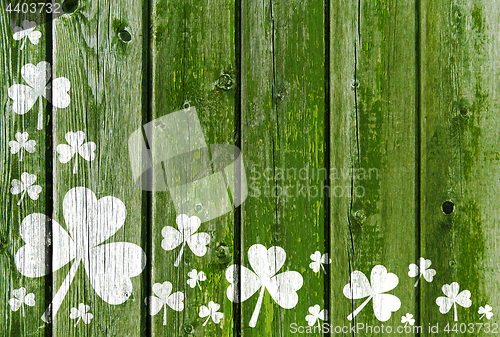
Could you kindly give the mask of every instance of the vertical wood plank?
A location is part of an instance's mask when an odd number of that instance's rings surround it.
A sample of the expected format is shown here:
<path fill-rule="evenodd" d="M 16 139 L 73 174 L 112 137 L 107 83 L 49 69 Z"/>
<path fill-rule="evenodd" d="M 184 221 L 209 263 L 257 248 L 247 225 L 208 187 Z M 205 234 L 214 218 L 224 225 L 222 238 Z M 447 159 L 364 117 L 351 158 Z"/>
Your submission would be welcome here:
<path fill-rule="evenodd" d="M 156 1 L 152 2 L 151 17 L 152 34 L 151 47 L 152 69 L 152 120 L 156 119 L 187 107 L 195 107 L 202 131 L 201 135 L 206 144 L 234 144 L 236 140 L 235 129 L 235 87 L 236 83 L 234 22 L 235 18 L 235 4 L 233 0 L 215 1 Z M 234 228 L 234 216 L 232 212 L 202 223 L 196 233 L 208 233 L 210 237 L 207 253 L 200 257 L 194 255 L 186 244 L 178 266 L 174 266 L 181 250 L 180 246 L 168 251 L 162 248 L 162 229 L 168 226 L 178 229 L 176 219 L 178 215 L 174 207 L 172 191 L 155 191 L 152 195 L 152 257 L 151 284 L 168 282 L 172 283 L 172 292 L 184 292 L 184 308 L 180 313 L 168 308 L 165 324 L 162 315 L 151 316 L 151 331 L 153 335 L 175 336 L 190 333 L 198 336 L 219 335 L 232 335 L 232 305 L 226 297 L 225 269 L 231 260 Z M 165 149 L 169 146 L 182 146 L 186 140 L 192 143 L 201 139 L 188 138 L 189 129 L 178 129 L 167 138 L 152 137 L 151 148 Z M 210 300 L 220 305 L 220 311 L 225 316 L 218 325 L 207 317 L 199 317 L 201 305 L 207 307 Z M 211 168 L 207 170 L 202 158 L 193 157 L 188 160 L 183 168 L 190 173 L 194 172 L 212 174 Z M 194 270 L 205 273 L 206 279 L 193 288 L 188 285 L 188 273 Z M 210 211 L 210 206 L 199 203 L 189 209 L 190 216 Z M 178 177 L 170 171 L 170 164 L 163 164 L 161 175 Z M 183 189 L 181 195 L 188 198 L 199 192 Z"/>
<path fill-rule="evenodd" d="M 322 1 L 272 1 L 263 2 L 242 2 L 242 149 L 248 167 L 249 197 L 242 207 L 241 244 L 241 265 L 251 270 L 249 249 L 258 243 L 269 249 L 274 246 L 282 247 L 286 254 L 286 260 L 277 265 L 277 274 L 294 271 L 302 274 L 303 284 L 298 293 L 298 304 L 289 310 L 280 307 L 266 289 L 262 294 L 260 289 L 242 304 L 241 326 L 243 336 L 267 335 L 280 336 L 292 334 L 291 325 L 308 326 L 305 318 L 310 307 L 318 305 L 325 310 L 324 291 L 326 277 L 322 267 L 316 273 L 308 266 L 312 262 L 310 255 L 318 251 L 322 254 L 326 253 L 325 236 L 325 199 L 328 191 L 325 185 L 325 145 L 324 38 L 324 10 Z M 257 313 L 258 317 L 253 328 L 251 322 Z M 291 291 L 277 297 L 293 296 Z M 248 281 L 241 287 L 250 288 Z"/>
<path fill-rule="evenodd" d="M 361 306 L 365 299 L 348 299 L 343 292 L 344 286 L 349 283 L 349 274 L 356 270 L 363 272 L 370 280 L 370 274 L 375 265 L 383 265 L 389 273 L 395 273 L 399 279 L 397 287 L 387 293 L 397 296 L 402 301 L 400 307 L 384 325 L 399 326 L 402 316 L 408 313 L 417 316 L 415 281 L 408 276 L 408 265 L 416 263 L 417 239 L 415 197 L 416 168 L 415 164 L 416 110 L 416 58 L 415 54 L 416 32 L 416 7 L 413 1 L 402 3 L 394 1 L 359 1 L 356 5 L 351 2 L 332 2 L 331 51 L 332 62 L 331 71 L 331 120 L 332 166 L 331 183 L 333 192 L 331 209 L 332 225 L 331 243 L 333 260 L 331 284 L 332 292 L 332 322 L 334 326 L 347 326 L 357 323 L 374 326 L 383 324 L 374 315 L 373 304 L 369 303 L 351 322 L 346 317 Z M 370 333 L 363 330 L 360 335 Z"/>
<path fill-rule="evenodd" d="M 16 266 L 15 255 L 25 243 L 20 236 L 20 229 L 23 219 L 33 213 L 42 213 L 46 212 L 47 190 L 46 167 L 46 150 L 45 146 L 46 136 L 46 130 L 37 130 L 39 100 L 30 111 L 23 115 L 18 114 L 13 111 L 14 102 L 8 95 L 8 88 L 15 84 L 27 84 L 20 73 L 23 66 L 30 63 L 35 65 L 45 60 L 46 52 L 46 26 L 42 23 L 44 18 L 40 18 L 40 25 L 36 28 L 42 35 L 37 46 L 25 40 L 21 51 L 22 40 L 14 40 L 13 35 L 13 29 L 7 11 L 3 6 L 0 10 L 0 45 L 2 51 L 0 55 L 0 81 L 2 88 L 0 92 L 0 101 L 2 105 L 0 140 L 0 171 L 2 175 L 2 182 L 0 186 L 1 199 L 0 220 L 0 291 L 3 295 L 0 304 L 0 334 L 6 336 L 17 336 L 24 335 L 43 336 L 47 332 L 39 318 L 45 310 L 46 280 L 42 278 L 29 278 L 22 275 L 18 269 L 26 265 L 28 261 L 23 260 Z M 36 175 L 36 182 L 42 189 L 37 200 L 33 200 L 26 194 L 20 202 L 22 194 L 13 195 L 11 192 L 13 179 L 19 180 L 24 172 Z M 22 162 L 20 152 L 13 154 L 9 145 L 10 141 L 17 141 L 16 133 L 28 132 L 30 140 L 36 141 L 34 154 L 22 149 Z M 8 302 L 12 299 L 23 299 L 17 295 L 20 288 L 24 288 L 27 294 L 33 294 L 35 305 L 23 304 L 17 311 L 13 311 Z M 44 109 L 47 103 L 45 99 L 40 98 Z M 45 110 L 41 113 L 46 115 Z"/>
<path fill-rule="evenodd" d="M 495 309 L 493 318 L 489 320 L 478 314 L 479 308 L 488 304 L 494 308 L 499 307 L 498 242 L 498 197 L 500 193 L 498 155 L 500 150 L 498 141 L 499 71 L 498 57 L 500 45 L 498 40 L 499 22 L 499 3 L 486 1 L 455 1 L 451 3 L 440 1 L 422 1 L 422 76 L 422 149 L 421 153 L 422 171 L 422 195 L 420 200 L 422 207 L 422 252 L 434 261 L 437 274 L 431 289 L 422 293 L 421 308 L 423 322 L 438 323 L 442 332 L 448 322 L 452 328 L 455 323 L 498 323 Z M 435 299 L 443 295 L 442 286 L 454 282 L 459 284 L 459 291 L 470 290 L 472 306 L 465 308 L 457 304 L 458 321 L 454 321 L 454 308 L 444 315 L 440 313 Z M 484 329 L 478 334 L 477 329 L 469 335 L 479 336 L 488 335 Z M 454 209 L 443 207 L 445 202 L 453 203 Z M 443 332 L 443 336 L 456 334 Z"/>
<path fill-rule="evenodd" d="M 69 92 L 71 103 L 66 109 L 53 109 L 53 145 L 54 157 L 52 165 L 54 177 L 54 219 L 64 228 L 68 228 L 69 219 L 63 206 L 65 195 L 74 187 L 83 186 L 91 190 L 97 198 L 114 197 L 122 201 L 126 209 L 126 216 L 123 224 L 119 221 L 116 233 L 103 243 L 126 242 L 144 247 L 141 226 L 142 191 L 136 186 L 132 177 L 128 155 L 128 137 L 142 124 L 142 110 L 143 46 L 142 37 L 144 33 L 142 19 L 143 1 L 121 1 L 117 2 L 87 1 L 73 7 L 73 12 L 59 18 L 54 22 L 53 43 L 53 78 L 64 76 L 70 80 L 71 88 Z M 83 263 L 78 268 L 70 288 L 54 320 L 53 335 L 106 335 L 139 336 L 146 329 L 143 284 L 141 275 L 130 278 L 133 288 L 128 299 L 121 305 L 111 305 L 101 299 L 92 287 Z M 66 164 L 60 163 L 60 154 L 56 151 L 59 144 L 67 144 L 67 132 L 84 131 L 86 143 L 90 141 L 96 143 L 95 160 L 87 161 L 78 154 Z M 89 305 L 93 318 L 89 325 L 70 318 L 70 308 L 77 308 L 80 303 Z M 57 293 L 75 262 L 73 261 L 53 274 L 53 296 Z M 104 212 L 111 217 L 98 225 L 108 227 L 118 217 L 115 212 L 119 208 L 115 205 Z M 109 250 L 102 261 L 91 261 L 92 269 L 103 261 L 105 267 L 112 268 L 114 259 Z M 110 284 L 121 287 L 118 273 L 108 273 L 115 281 Z M 73 240 L 86 240 L 76 234 Z M 93 207 L 85 202 L 86 207 Z"/>

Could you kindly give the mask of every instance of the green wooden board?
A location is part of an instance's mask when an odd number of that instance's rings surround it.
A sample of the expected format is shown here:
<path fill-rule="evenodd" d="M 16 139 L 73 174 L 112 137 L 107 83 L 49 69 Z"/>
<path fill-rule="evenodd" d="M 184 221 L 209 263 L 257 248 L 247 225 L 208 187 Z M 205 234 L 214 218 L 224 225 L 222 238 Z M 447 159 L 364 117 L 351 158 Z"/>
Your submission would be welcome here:
<path fill-rule="evenodd" d="M 498 281 L 497 196 L 500 192 L 498 100 L 500 10 L 495 2 L 482 0 L 438 1 L 242 1 L 238 0 L 81 2 L 66 0 L 61 4 L 66 13 L 56 17 L 41 15 L 44 22 L 28 32 L 13 31 L 6 2 L 0 11 L 1 81 L 0 153 L 2 170 L 0 227 L 0 334 L 4 336 L 280 336 L 309 335 L 488 336 L 498 332 Z M 36 175 L 36 186 L 25 192 L 19 182 L 24 172 Z M 227 164 L 239 155 L 232 146 L 239 147 L 246 179 L 239 177 L 240 169 Z M 17 149 L 25 131 L 37 146 Z M 23 98 L 39 96 L 32 106 L 17 105 Z M 426 271 L 415 269 L 421 258 L 427 259 Z M 493 316 L 483 312 L 491 305 Z"/>

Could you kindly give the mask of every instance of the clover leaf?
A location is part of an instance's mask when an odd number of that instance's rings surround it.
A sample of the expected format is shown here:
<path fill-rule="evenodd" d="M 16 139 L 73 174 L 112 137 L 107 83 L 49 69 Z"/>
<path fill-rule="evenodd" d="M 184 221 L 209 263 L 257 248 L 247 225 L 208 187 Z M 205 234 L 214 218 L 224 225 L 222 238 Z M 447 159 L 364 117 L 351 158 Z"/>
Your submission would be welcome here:
<path fill-rule="evenodd" d="M 21 180 L 13 179 L 11 183 L 12 187 L 10 191 L 12 195 L 16 195 L 22 192 L 21 197 L 17 204 L 19 206 L 27 192 L 29 196 L 32 200 L 36 200 L 39 198 L 39 194 L 42 190 L 41 186 L 34 184 L 37 178 L 35 174 L 30 174 L 25 172 L 21 174 Z"/>
<path fill-rule="evenodd" d="M 261 307 L 264 295 L 266 289 L 277 304 L 286 309 L 290 309 L 296 306 L 298 302 L 298 296 L 296 292 L 303 286 L 303 279 L 301 274 L 295 271 L 288 271 L 278 274 L 278 272 L 284 264 L 286 259 L 286 254 L 282 247 L 274 246 L 267 250 L 265 246 L 259 244 L 255 244 L 248 249 L 248 260 L 254 272 L 244 266 L 236 265 L 231 265 L 226 271 L 226 278 L 230 284 L 227 290 L 227 297 L 232 302 L 244 302 L 253 295 L 260 289 L 257 303 L 249 324 L 250 327 L 255 327 Z"/>
<path fill-rule="evenodd" d="M 219 324 L 220 320 L 222 319 L 224 315 L 220 312 L 217 311 L 220 309 L 220 304 L 218 304 L 212 301 L 208 302 L 208 306 L 209 307 L 201 305 L 199 313 L 199 317 L 203 318 L 209 316 L 203 324 L 204 327 L 209 321 L 211 317 L 215 324 Z"/>
<path fill-rule="evenodd" d="M 401 323 L 404 323 L 406 328 L 409 323 L 412 327 L 414 325 L 415 321 L 415 319 L 413 319 L 413 315 L 409 313 L 408 313 L 404 316 L 402 316 L 401 321 Z"/>
<path fill-rule="evenodd" d="M 39 43 L 39 40 L 42 35 L 42 33 L 38 31 L 35 31 L 36 26 L 36 22 L 27 20 L 22 21 L 22 27 L 15 26 L 13 29 L 14 34 L 13 35 L 14 40 L 23 40 L 20 49 L 23 50 L 25 43 L 27 37 L 30 41 L 30 42 L 36 45 Z"/>
<path fill-rule="evenodd" d="M 181 258 L 183 254 L 186 243 L 196 256 L 204 256 L 207 251 L 207 245 L 209 244 L 211 239 L 209 234 L 205 233 L 195 233 L 199 228 L 201 224 L 201 220 L 196 216 L 189 217 L 185 214 L 181 214 L 175 219 L 179 230 L 167 225 L 163 228 L 161 233 L 164 238 L 162 241 L 161 245 L 164 250 L 169 251 L 174 249 L 182 244 L 179 254 L 174 264 L 175 268 L 179 266 Z"/>
<path fill-rule="evenodd" d="M 162 284 L 160 283 L 155 283 L 152 288 L 153 291 L 156 296 L 151 296 L 145 299 L 145 303 L 149 308 L 149 315 L 155 315 L 164 307 L 163 325 L 167 325 L 167 306 L 176 311 L 182 311 L 184 308 L 184 293 L 178 291 L 172 294 L 171 295 L 172 288 L 172 284 L 167 281 Z"/>
<path fill-rule="evenodd" d="M 328 311 L 325 309 L 321 310 L 320 306 L 319 305 L 315 305 L 308 308 L 308 310 L 310 314 L 305 317 L 306 321 L 307 321 L 309 326 L 313 326 L 316 322 L 318 323 L 319 331 L 321 331 L 320 320 L 325 321 L 329 320 L 328 319 Z"/>
<path fill-rule="evenodd" d="M 398 297 L 390 294 L 383 294 L 397 287 L 399 282 L 398 277 L 392 273 L 387 273 L 387 269 L 381 265 L 377 265 L 372 270 L 370 278 L 371 284 L 363 273 L 359 271 L 354 271 L 350 277 L 350 282 L 344 287 L 343 292 L 346 297 L 350 299 L 359 299 L 369 297 L 358 308 L 347 317 L 348 320 L 352 320 L 366 305 L 369 301 L 373 299 L 373 310 L 376 317 L 379 321 L 386 322 L 391 316 L 392 312 L 396 312 L 401 306 L 401 302 Z"/>
<path fill-rule="evenodd" d="M 35 305 L 35 295 L 32 293 L 26 294 L 26 288 L 22 287 L 18 289 L 14 289 L 12 292 L 13 298 L 12 298 L 8 301 L 12 311 L 16 311 L 20 308 L 22 309 L 22 313 L 23 319 L 25 316 L 25 312 L 24 305 L 33 306 Z"/>
<path fill-rule="evenodd" d="M 90 310 L 90 306 L 83 304 L 85 303 L 80 303 L 78 307 L 79 308 L 71 308 L 70 314 L 70 318 L 73 319 L 77 319 L 76 323 L 73 325 L 76 327 L 81 319 L 85 324 L 89 324 L 93 317 L 93 314 L 88 312 Z"/>
<path fill-rule="evenodd" d="M 480 318 L 481 320 L 485 315 L 488 320 L 494 315 L 492 311 L 493 308 L 489 305 L 487 303 L 485 307 L 480 306 L 478 313 L 482 315 Z"/>
<path fill-rule="evenodd" d="M 421 277 L 424 276 L 424 279 L 428 282 L 433 282 L 433 278 L 436 274 L 436 270 L 429 268 L 431 265 L 431 260 L 427 259 L 425 259 L 421 257 L 418 262 L 418 266 L 417 264 L 410 264 L 409 269 L 408 276 L 413 277 L 419 276 L 415 284 L 415 287 L 417 287 Z"/>
<path fill-rule="evenodd" d="M 75 187 L 67 192 L 63 200 L 63 214 L 68 232 L 61 227 L 57 222 L 42 214 L 38 213 L 29 214 L 22 222 L 20 228 L 20 235 L 26 244 L 19 249 L 15 256 L 15 263 L 17 268 L 22 275 L 32 278 L 40 277 L 55 272 L 72 261 L 74 261 L 62 284 L 42 317 L 43 321 L 49 323 L 54 319 L 67 293 L 81 263 L 83 264 L 91 285 L 99 297 L 107 303 L 114 305 L 122 304 L 130 297 L 133 287 L 130 278 L 139 275 L 143 270 L 145 266 L 146 255 L 140 247 L 134 244 L 125 242 L 118 242 L 102 243 L 110 238 L 124 225 L 126 214 L 126 208 L 122 201 L 115 197 L 107 196 L 98 200 L 92 191 L 84 187 Z"/>
<path fill-rule="evenodd" d="M 453 282 L 453 283 L 449 285 L 447 284 L 443 285 L 442 290 L 445 296 L 439 297 L 436 299 L 436 303 L 439 307 L 439 311 L 443 314 L 447 314 L 453 305 L 454 309 L 454 321 L 458 321 L 457 308 L 456 303 L 463 307 L 467 308 L 472 305 L 472 301 L 470 300 L 471 294 L 469 290 L 464 290 L 459 293 L 459 285 L 457 282 Z"/>
<path fill-rule="evenodd" d="M 22 133 L 18 132 L 14 135 L 17 141 L 10 141 L 9 144 L 11 151 L 12 154 L 15 154 L 19 152 L 19 161 L 23 161 L 23 151 L 25 150 L 30 153 L 34 153 L 35 151 L 36 142 L 33 140 L 27 140 L 29 139 L 29 135 L 26 131 Z"/>
<path fill-rule="evenodd" d="M 65 138 L 69 145 L 61 144 L 56 147 L 56 150 L 59 154 L 58 160 L 62 163 L 66 163 L 70 161 L 75 156 L 75 163 L 73 167 L 73 174 L 76 174 L 78 166 L 78 157 L 81 156 L 84 160 L 91 161 L 95 160 L 95 154 L 96 144 L 93 142 L 84 142 L 86 137 L 84 131 L 79 131 L 75 132 L 70 132 L 66 133 Z"/>
<path fill-rule="evenodd" d="M 11 85 L 8 90 L 8 95 L 13 101 L 12 110 L 16 113 L 21 115 L 26 113 L 31 110 L 36 101 L 39 100 L 39 111 L 37 129 L 40 130 L 43 128 L 43 104 L 42 97 L 46 98 L 54 106 L 60 108 L 66 108 L 70 103 L 70 97 L 67 93 L 70 88 L 70 81 L 64 77 L 60 77 L 55 79 L 49 84 L 52 74 L 52 69 L 49 63 L 42 61 L 35 66 L 34 64 L 26 64 L 21 69 L 21 74 L 28 85 L 18 84 Z"/>
<path fill-rule="evenodd" d="M 318 251 L 314 252 L 316 253 L 310 255 L 310 257 L 313 262 L 310 263 L 309 266 L 316 274 L 320 269 L 320 266 L 326 274 L 326 271 L 323 265 L 326 264 L 330 264 L 332 260 L 329 258 L 328 253 L 323 254 L 323 255 Z"/>
<path fill-rule="evenodd" d="M 194 288 L 197 284 L 200 290 L 201 290 L 201 286 L 199 282 L 201 281 L 205 281 L 206 280 L 206 276 L 204 272 L 200 270 L 199 274 L 195 268 L 188 273 L 188 277 L 191 278 L 187 280 L 188 285 L 192 288 Z"/>

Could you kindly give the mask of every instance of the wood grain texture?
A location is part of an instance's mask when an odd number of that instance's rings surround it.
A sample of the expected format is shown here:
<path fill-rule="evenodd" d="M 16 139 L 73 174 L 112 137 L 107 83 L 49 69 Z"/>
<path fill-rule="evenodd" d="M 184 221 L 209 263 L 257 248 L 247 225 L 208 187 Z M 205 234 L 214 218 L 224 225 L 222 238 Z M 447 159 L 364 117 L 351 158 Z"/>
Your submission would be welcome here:
<path fill-rule="evenodd" d="M 421 153 L 422 169 L 422 193 L 420 202 L 422 206 L 422 252 L 435 263 L 437 273 L 434 283 L 422 292 L 421 312 L 423 321 L 439 323 L 442 328 L 448 323 L 455 323 L 453 309 L 444 316 L 437 312 L 436 298 L 444 295 L 441 289 L 442 285 L 458 282 L 461 290 L 470 290 L 472 306 L 468 309 L 457 306 L 458 323 L 487 323 L 498 322 L 494 315 L 492 320 L 480 319 L 478 312 L 479 307 L 488 304 L 494 308 L 499 306 L 498 243 L 498 223 L 499 168 L 498 117 L 499 97 L 497 90 L 499 79 L 498 54 L 499 50 L 498 33 L 499 26 L 498 15 L 500 9 L 498 3 L 486 1 L 461 1 L 453 3 L 422 1 L 422 68 L 421 72 L 422 108 L 422 149 Z M 444 214 L 442 204 L 450 200 L 455 206 L 452 214 Z M 485 336 L 484 329 L 479 333 L 467 333 L 463 335 L 476 336 Z M 443 335 L 456 335 L 452 332 Z"/>
<path fill-rule="evenodd" d="M 133 182 L 128 155 L 128 137 L 142 124 L 142 79 L 144 72 L 142 60 L 143 42 L 142 1 L 126 1 L 112 2 L 93 1 L 81 3 L 75 12 L 61 17 L 54 22 L 52 51 L 54 77 L 65 76 L 71 81 L 71 104 L 67 109 L 53 109 L 53 168 L 54 184 L 53 205 L 54 209 L 53 218 L 65 228 L 63 198 L 70 189 L 79 186 L 84 186 L 93 191 L 98 199 L 111 195 L 124 202 L 127 212 L 124 225 L 107 242 L 128 242 L 143 246 L 141 214 L 142 192 Z M 82 264 L 78 270 L 69 291 L 53 323 L 53 334 L 69 336 L 97 335 L 124 336 L 140 336 L 146 329 L 146 313 L 143 303 L 145 297 L 141 276 L 132 278 L 133 290 L 128 300 L 120 305 L 111 305 L 100 299 L 92 287 Z M 65 135 L 69 132 L 83 131 L 86 137 L 85 141 L 94 141 L 97 145 L 95 160 L 90 162 L 78 157 L 77 173 L 73 174 L 74 157 L 68 164 L 60 164 L 56 146 L 67 143 Z M 75 320 L 70 319 L 70 308 L 77 307 L 79 303 L 90 305 L 94 319 L 87 325 L 81 321 L 75 327 Z M 70 268 L 71 263 L 53 274 L 52 295 L 56 294 Z"/>
<path fill-rule="evenodd" d="M 2 113 L 0 117 L 0 171 L 2 171 L 0 220 L 0 289 L 2 296 L 0 307 L 0 336 L 22 336 L 26 335 L 43 336 L 45 332 L 39 319 L 45 309 L 46 282 L 44 278 L 33 279 L 25 277 L 19 273 L 14 260 L 15 254 L 25 244 L 20 236 L 20 226 L 24 218 L 30 214 L 37 212 L 45 213 L 46 209 L 47 194 L 46 167 L 46 152 L 45 143 L 47 134 L 46 129 L 37 131 L 38 101 L 29 113 L 22 115 L 17 114 L 12 110 L 13 102 L 8 95 L 8 88 L 14 84 L 27 84 L 21 75 L 21 68 L 28 63 L 37 64 L 45 59 L 46 53 L 46 37 L 41 38 L 38 45 L 34 45 L 27 41 L 21 51 L 22 41 L 13 40 L 13 30 L 6 12 L 2 7 L 0 11 L 0 44 L 1 48 L 0 59 L 0 81 L 2 88 L 0 92 L 0 99 L 2 106 Z M 24 196 L 23 201 L 18 204 L 22 194 L 15 195 L 11 194 L 12 181 L 20 178 L 23 172 L 36 175 L 37 179 L 35 183 L 43 188 L 37 200 L 32 200 L 28 195 Z M 9 142 L 16 140 L 15 134 L 19 132 L 28 132 L 30 139 L 36 141 L 35 152 L 31 154 L 23 150 L 22 161 L 20 161 L 20 153 L 12 154 Z M 8 303 L 10 299 L 14 298 L 13 289 L 25 288 L 27 293 L 34 293 L 36 306 L 32 307 L 27 305 L 14 312 Z M 37 30 L 46 35 L 45 25 L 40 25 Z M 47 101 L 43 98 L 43 109 L 47 106 Z M 42 113 L 46 117 L 45 109 Z"/>
<path fill-rule="evenodd" d="M 409 263 L 416 263 L 417 241 L 415 190 L 416 167 L 415 163 L 416 109 L 415 2 L 407 2 L 402 4 L 395 1 L 360 1 L 357 6 L 350 3 L 332 3 L 331 80 L 331 104 L 332 116 L 331 123 L 332 173 L 332 188 L 332 255 L 335 260 L 332 266 L 331 286 L 332 290 L 332 324 L 339 326 L 347 326 L 360 322 L 373 326 L 379 326 L 370 302 L 350 323 L 346 317 L 362 304 L 364 300 L 349 300 L 342 293 L 343 286 L 349 282 L 349 273 L 358 270 L 369 276 L 373 267 L 382 265 L 399 277 L 398 287 L 389 292 L 402 300 L 401 309 L 383 324 L 397 326 L 401 321 L 401 316 L 408 312 L 417 316 L 415 281 L 407 276 Z"/>
<path fill-rule="evenodd" d="M 151 18 L 152 30 L 151 49 L 152 71 L 152 120 L 182 109 L 186 106 L 195 106 L 206 144 L 235 144 L 235 79 L 236 74 L 234 44 L 235 5 L 233 0 L 225 1 L 153 1 Z M 234 217 L 232 212 L 203 223 L 197 233 L 208 233 L 211 239 L 206 255 L 198 258 L 186 245 L 178 268 L 174 265 L 180 253 L 180 247 L 166 252 L 160 244 L 164 238 L 160 233 L 165 226 L 177 228 L 176 219 L 177 215 L 170 192 L 154 192 L 152 196 L 152 233 L 151 252 L 153 260 L 151 274 L 151 284 L 168 281 L 172 283 L 174 291 L 182 291 L 185 295 L 183 312 L 169 310 L 166 327 L 160 317 L 151 317 L 151 334 L 157 336 L 175 336 L 191 333 L 197 336 L 232 336 L 232 305 L 226 297 L 225 270 L 230 259 L 233 245 Z M 204 325 L 207 318 L 198 317 L 201 305 L 208 306 L 209 301 L 221 304 L 220 311 L 225 315 L 220 324 L 216 324 L 210 320 Z M 189 272 L 194 269 L 204 272 L 208 280 L 193 288 L 187 284 Z M 189 173 L 204 172 L 204 163 L 198 159 L 186 163 L 184 167 Z M 186 139 L 189 130 L 179 130 L 171 136 L 172 144 L 179 144 Z M 192 205 L 201 212 L 209 211 L 210 205 Z M 154 139 L 151 147 L 168 146 L 157 143 L 166 140 Z M 196 192 L 191 190 L 182 190 L 183 197 Z M 169 165 L 165 164 L 162 168 L 169 170 Z"/>
<path fill-rule="evenodd" d="M 309 267 L 310 257 L 315 251 L 326 252 L 324 238 L 325 214 L 324 201 L 327 192 L 324 188 L 325 118 L 324 85 L 324 14 L 322 1 L 273 1 L 264 2 L 242 2 L 242 151 L 246 161 L 250 189 L 248 198 L 242 207 L 241 236 L 241 251 L 242 265 L 249 268 L 248 248 L 256 244 L 264 245 L 267 249 L 277 245 L 286 251 L 286 260 L 279 272 L 296 271 L 302 274 L 304 283 L 298 292 L 299 300 L 297 306 L 289 310 L 279 307 L 266 290 L 255 329 L 250 327 L 249 323 L 256 307 L 260 291 L 242 303 L 241 330 L 244 336 L 270 335 L 277 336 L 290 335 L 290 324 L 307 325 L 305 320 L 309 307 L 317 305 L 325 309 L 324 292 L 326 277 L 322 269 L 316 274 Z"/>

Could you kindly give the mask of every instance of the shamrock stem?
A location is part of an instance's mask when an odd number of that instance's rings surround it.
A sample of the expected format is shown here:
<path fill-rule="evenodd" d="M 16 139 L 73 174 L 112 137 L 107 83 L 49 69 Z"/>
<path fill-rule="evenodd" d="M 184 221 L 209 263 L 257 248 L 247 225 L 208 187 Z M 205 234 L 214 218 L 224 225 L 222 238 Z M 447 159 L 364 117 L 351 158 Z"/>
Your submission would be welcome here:
<path fill-rule="evenodd" d="M 262 286 L 261 289 L 256 306 L 251 318 L 249 325 L 251 327 L 255 327 L 260 311 L 262 303 L 265 290 L 265 286 Z"/>
<path fill-rule="evenodd" d="M 76 260 L 73 264 L 68 274 L 51 302 L 44 313 L 41 318 L 44 322 L 49 323 L 54 319 L 56 315 L 58 310 L 62 303 L 66 295 L 75 276 L 82 258 L 78 256 Z"/>
<path fill-rule="evenodd" d="M 207 319 L 203 324 L 203 326 L 207 326 L 206 325 L 208 322 L 211 316 L 210 315 L 212 314 L 210 314 Z"/>
<path fill-rule="evenodd" d="M 23 318 L 25 318 L 25 312 L 24 303 L 21 304 L 22 314 Z"/>
<path fill-rule="evenodd" d="M 201 286 L 198 280 L 195 282 L 198 284 L 200 291 L 201 289 L 202 291 Z"/>
<path fill-rule="evenodd" d="M 23 149 L 25 148 L 21 148 L 19 152 L 19 161 L 22 161 L 23 159 Z"/>
<path fill-rule="evenodd" d="M 25 44 L 26 38 L 26 37 L 22 39 L 22 43 L 20 49 L 21 50 L 23 50 Z"/>
<path fill-rule="evenodd" d="M 184 241 L 181 248 L 180 252 L 174 264 L 175 267 L 178 267 L 180 263 L 181 257 L 182 257 L 186 242 Z"/>
<path fill-rule="evenodd" d="M 320 333 L 321 331 L 320 319 L 317 319 L 317 323 L 319 331 Z"/>
<path fill-rule="evenodd" d="M 422 275 L 423 274 L 419 274 L 419 276 L 417 280 L 417 281 L 414 286 L 417 287 L 418 284 Z"/>
<path fill-rule="evenodd" d="M 322 263 L 321 262 L 320 266 L 323 270 L 326 275 L 326 271 Z"/>
<path fill-rule="evenodd" d="M 358 308 L 347 317 L 348 320 L 350 321 L 365 307 L 372 298 L 372 296 L 370 296 L 366 301 L 361 304 Z"/>
<path fill-rule="evenodd" d="M 167 304 L 165 304 L 164 307 L 163 325 L 165 326 L 167 323 Z"/>
<path fill-rule="evenodd" d="M 458 317 L 457 313 L 456 302 L 454 302 L 454 320 L 455 322 L 458 321 Z"/>
<path fill-rule="evenodd" d="M 78 324 L 81 318 L 81 316 L 79 317 L 78 318 L 75 324 L 74 325 L 75 328 Z"/>
<path fill-rule="evenodd" d="M 78 158 L 78 153 L 76 153 L 75 156 L 75 163 L 73 169 L 73 174 L 76 174 L 77 172 L 78 166 L 77 168 Z"/>
<path fill-rule="evenodd" d="M 486 315 L 484 314 L 480 316 L 480 319 L 484 319 L 482 318 Z"/>
<path fill-rule="evenodd" d="M 44 117 L 43 110 L 43 104 L 42 97 L 39 97 L 39 110 L 38 121 L 37 128 L 38 130 L 42 130 L 43 128 L 43 115 Z"/>
<path fill-rule="evenodd" d="M 20 199 L 17 204 L 18 205 L 20 205 L 25 195 L 26 191 L 26 189 L 22 194 Z"/>

